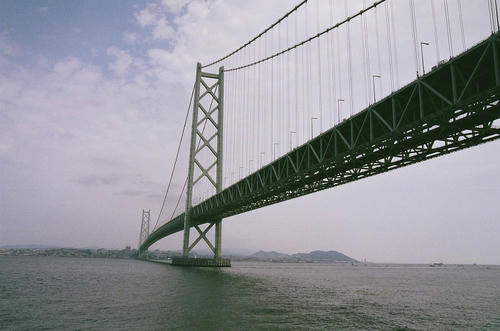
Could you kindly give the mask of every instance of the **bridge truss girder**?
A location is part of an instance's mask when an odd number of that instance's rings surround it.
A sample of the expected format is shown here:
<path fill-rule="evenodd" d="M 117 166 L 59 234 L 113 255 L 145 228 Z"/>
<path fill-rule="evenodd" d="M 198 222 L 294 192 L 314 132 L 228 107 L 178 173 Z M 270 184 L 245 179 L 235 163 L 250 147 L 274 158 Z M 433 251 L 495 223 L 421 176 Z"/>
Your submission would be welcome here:
<path fill-rule="evenodd" d="M 193 207 L 192 214 L 192 224 L 201 224 L 207 220 L 234 215 L 381 173 L 500 138 L 500 129 L 492 124 L 500 117 L 500 34 L 496 33 L 486 40 L 458 56 L 441 65 L 413 82 L 299 147 L 258 171 L 227 188 L 218 194 Z M 183 228 L 179 216 L 161 227 L 151 235 L 146 245 Z"/>

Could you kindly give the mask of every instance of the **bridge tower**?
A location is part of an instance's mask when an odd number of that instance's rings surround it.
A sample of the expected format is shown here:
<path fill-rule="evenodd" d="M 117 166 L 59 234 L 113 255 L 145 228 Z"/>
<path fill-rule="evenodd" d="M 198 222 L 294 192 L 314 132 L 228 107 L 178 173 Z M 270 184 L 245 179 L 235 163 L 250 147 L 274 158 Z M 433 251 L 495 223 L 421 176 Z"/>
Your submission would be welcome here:
<path fill-rule="evenodd" d="M 202 66 L 199 62 L 197 65 L 192 118 L 192 124 L 186 200 L 186 206 L 184 223 L 183 254 L 182 259 L 174 259 L 172 264 L 183 265 L 202 265 L 225 266 L 230 265 L 229 259 L 222 259 L 221 232 L 222 219 L 204 220 L 194 220 L 192 215 L 193 193 L 195 186 L 203 181 L 213 188 L 215 193 L 222 192 L 223 168 L 223 105 L 224 83 L 224 69 L 220 66 L 218 74 L 203 72 Z M 189 259 L 189 253 L 203 239 L 213 252 L 214 260 L 194 259 Z M 212 244 L 206 235 L 215 225 L 215 242 Z M 198 233 L 197 239 L 190 243 L 190 230 L 192 226 Z M 200 221 L 204 223 L 209 221 L 205 229 L 201 229 L 199 225 Z"/>
<path fill-rule="evenodd" d="M 141 244 L 148 238 L 150 230 L 150 210 L 145 211 L 143 208 L 142 213 L 142 219 L 140 232 L 139 239 L 139 243 L 138 248 L 140 248 Z"/>

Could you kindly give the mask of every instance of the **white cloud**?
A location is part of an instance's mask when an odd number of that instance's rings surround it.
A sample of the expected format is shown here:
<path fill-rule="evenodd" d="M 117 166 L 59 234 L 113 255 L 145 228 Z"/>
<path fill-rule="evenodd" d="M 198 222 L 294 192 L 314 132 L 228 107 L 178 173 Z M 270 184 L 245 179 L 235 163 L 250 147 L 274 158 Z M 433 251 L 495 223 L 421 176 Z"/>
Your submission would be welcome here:
<path fill-rule="evenodd" d="M 122 37 L 123 41 L 128 44 L 131 45 L 135 44 L 137 42 L 138 38 L 139 37 L 137 33 L 127 32 L 123 32 Z"/>
<path fill-rule="evenodd" d="M 121 76 L 125 74 L 129 69 L 133 61 L 131 56 L 129 55 L 127 51 L 122 50 L 116 47 L 110 47 L 107 51 L 108 56 L 114 57 L 114 62 L 110 63 L 110 68 L 116 75 Z"/>
<path fill-rule="evenodd" d="M 147 7 L 135 13 L 135 17 L 140 26 L 144 27 L 153 25 L 156 23 L 159 13 L 159 8 L 157 5 L 153 4 L 149 4 Z"/>
<path fill-rule="evenodd" d="M 190 1 L 188 0 L 162 0 L 161 2 L 164 7 L 167 11 L 168 12 L 173 14 L 176 15 L 180 14 L 180 13 Z"/>
<path fill-rule="evenodd" d="M 172 39 L 175 34 L 175 30 L 168 20 L 164 8 L 156 4 L 148 4 L 145 8 L 135 13 L 135 17 L 139 25 L 143 27 L 152 27 L 152 36 L 154 40 L 165 40 Z"/>
<path fill-rule="evenodd" d="M 72 74 L 76 71 L 82 67 L 82 64 L 78 58 L 72 57 L 68 58 L 56 63 L 54 66 L 54 73 L 58 74 L 63 75 L 66 77 Z"/>
<path fill-rule="evenodd" d="M 157 21 L 155 27 L 153 31 L 153 38 L 157 40 L 165 40 L 173 38 L 175 34 L 175 30 L 169 24 L 169 23 L 165 17 L 163 17 Z"/>

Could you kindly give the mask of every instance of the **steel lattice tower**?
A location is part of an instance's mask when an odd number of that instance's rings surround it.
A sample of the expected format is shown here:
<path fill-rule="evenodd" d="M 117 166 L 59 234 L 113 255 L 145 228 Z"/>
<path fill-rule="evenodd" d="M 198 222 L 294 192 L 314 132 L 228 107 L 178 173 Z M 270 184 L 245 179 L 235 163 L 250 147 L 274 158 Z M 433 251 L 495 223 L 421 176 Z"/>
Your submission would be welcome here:
<path fill-rule="evenodd" d="M 145 211 L 143 208 L 142 213 L 142 219 L 140 232 L 139 239 L 139 243 L 138 247 L 140 247 L 143 242 L 148 238 L 150 229 L 150 210 Z"/>
<path fill-rule="evenodd" d="M 202 66 L 198 62 L 196 72 L 196 78 L 192 122 L 187 188 L 186 208 L 184 223 L 183 257 L 187 258 L 190 252 L 199 241 L 203 239 L 214 253 L 215 259 L 221 258 L 221 219 L 210 220 L 209 224 L 203 231 L 197 224 L 191 225 L 191 211 L 193 200 L 193 188 L 202 179 L 207 180 L 215 189 L 215 193 L 222 192 L 223 146 L 223 115 L 224 69 L 220 66 L 218 74 L 202 72 Z M 190 245 L 190 226 L 194 226 L 200 236 Z M 215 244 L 212 244 L 206 236 L 208 232 L 215 224 Z M 207 151 L 210 156 L 209 160 L 201 158 L 199 154 Z M 205 133 L 203 125 L 210 125 L 211 129 L 209 134 Z M 207 109 L 204 104 L 214 105 Z M 196 171 L 198 178 L 193 178 Z M 214 166 L 215 168 L 215 179 L 214 176 Z"/>

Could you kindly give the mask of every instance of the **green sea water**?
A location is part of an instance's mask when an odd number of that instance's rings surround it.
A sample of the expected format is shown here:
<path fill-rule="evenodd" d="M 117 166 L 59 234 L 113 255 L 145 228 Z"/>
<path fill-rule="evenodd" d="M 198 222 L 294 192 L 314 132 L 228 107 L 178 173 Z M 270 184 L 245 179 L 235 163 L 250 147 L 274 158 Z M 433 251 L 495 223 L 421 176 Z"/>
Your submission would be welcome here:
<path fill-rule="evenodd" d="M 340 329 L 363 330 L 413 329 L 420 330 L 453 330 L 457 329 L 500 330 L 500 266 L 448 266 L 440 267 L 393 265 L 358 266 L 327 264 L 302 264 L 234 262 L 232 268 L 217 269 L 177 267 L 134 260 L 45 257 L 0 257 L 0 330 L 265 330 L 333 330 Z"/>

